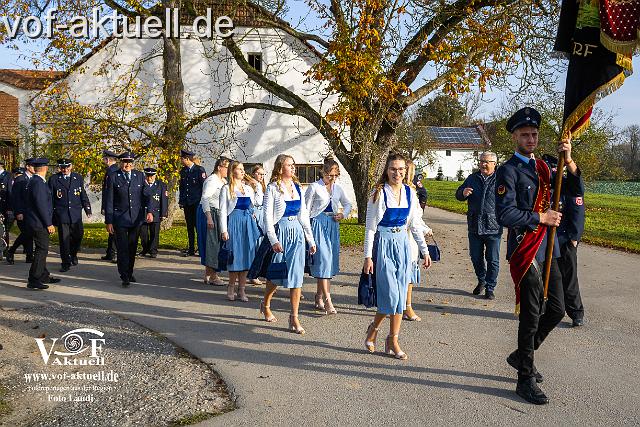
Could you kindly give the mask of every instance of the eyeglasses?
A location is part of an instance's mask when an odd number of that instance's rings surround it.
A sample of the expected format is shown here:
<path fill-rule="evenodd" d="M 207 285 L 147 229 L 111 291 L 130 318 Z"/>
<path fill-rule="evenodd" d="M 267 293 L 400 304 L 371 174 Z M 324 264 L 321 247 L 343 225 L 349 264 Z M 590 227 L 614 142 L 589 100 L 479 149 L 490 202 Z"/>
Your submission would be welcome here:
<path fill-rule="evenodd" d="M 406 170 L 406 168 L 391 168 L 390 166 L 389 171 L 393 172 L 402 173 L 404 173 Z"/>
<path fill-rule="evenodd" d="M 479 160 L 479 163 L 483 164 L 496 163 L 496 161 L 488 160 Z"/>

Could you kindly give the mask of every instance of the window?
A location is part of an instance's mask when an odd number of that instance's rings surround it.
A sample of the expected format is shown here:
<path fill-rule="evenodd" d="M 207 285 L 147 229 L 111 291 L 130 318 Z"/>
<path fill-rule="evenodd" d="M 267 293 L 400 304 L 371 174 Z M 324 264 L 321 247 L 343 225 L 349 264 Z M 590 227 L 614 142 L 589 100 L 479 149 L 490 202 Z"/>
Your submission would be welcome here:
<path fill-rule="evenodd" d="M 447 156 L 451 156 L 451 150 L 446 150 L 445 155 Z"/>
<path fill-rule="evenodd" d="M 474 151 L 473 154 L 473 156 L 477 158 L 478 156 L 478 151 Z"/>
<path fill-rule="evenodd" d="M 247 60 L 250 66 L 257 70 L 257 71 L 262 72 L 262 54 L 260 53 L 250 53 L 248 54 L 248 58 Z"/>
<path fill-rule="evenodd" d="M 296 164 L 296 174 L 301 184 L 310 184 L 316 181 L 321 178 L 322 174 L 322 164 Z"/>
<path fill-rule="evenodd" d="M 263 164 L 261 163 L 247 163 L 243 162 L 243 164 L 245 171 L 246 174 L 251 174 L 251 172 L 254 166 L 258 166 L 263 167 Z"/>

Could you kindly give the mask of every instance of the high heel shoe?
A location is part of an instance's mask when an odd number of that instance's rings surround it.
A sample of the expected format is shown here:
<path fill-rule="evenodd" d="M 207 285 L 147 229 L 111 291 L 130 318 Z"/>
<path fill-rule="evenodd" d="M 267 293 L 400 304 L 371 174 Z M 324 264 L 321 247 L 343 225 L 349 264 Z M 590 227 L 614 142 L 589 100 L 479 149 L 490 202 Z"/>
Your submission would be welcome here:
<path fill-rule="evenodd" d="M 235 290 L 235 286 L 233 285 L 228 285 L 227 292 L 227 299 L 230 301 L 235 301 L 236 295 Z"/>
<path fill-rule="evenodd" d="M 411 309 L 411 311 L 413 311 L 410 304 L 409 304 L 406 306 L 407 308 L 403 314 L 402 319 L 404 320 L 411 321 L 415 321 L 419 322 L 422 320 L 420 316 L 416 315 L 414 311 L 413 316 L 409 316 L 406 312 Z"/>
<path fill-rule="evenodd" d="M 397 359 L 403 360 L 407 360 L 408 358 L 407 354 L 405 353 L 401 350 L 396 353 L 394 349 L 393 351 L 392 345 L 389 344 L 391 339 L 392 340 L 394 339 L 393 338 L 398 336 L 397 334 L 395 335 L 388 335 L 385 341 L 385 353 L 391 355 L 392 355 Z"/>
<path fill-rule="evenodd" d="M 332 315 L 337 314 L 337 310 L 334 307 L 332 303 L 331 298 L 329 295 L 328 297 L 324 299 L 324 304 L 325 310 L 327 315 Z"/>
<path fill-rule="evenodd" d="M 322 299 L 322 295 L 320 294 L 316 294 L 315 297 L 315 306 L 314 306 L 316 310 L 325 311 L 325 305 Z"/>
<path fill-rule="evenodd" d="M 262 300 L 260 308 L 260 313 L 264 315 L 264 319 L 265 321 L 270 323 L 278 321 L 277 320 L 277 318 L 272 314 L 268 317 L 265 310 L 270 309 L 270 306 L 266 306 Z"/>
<path fill-rule="evenodd" d="M 377 334 L 379 330 L 378 328 L 373 328 L 374 324 L 373 322 L 368 326 L 367 333 L 367 338 L 365 341 L 365 347 L 369 353 L 374 353 L 375 351 L 375 341 L 377 337 Z M 372 334 L 372 330 L 376 332 L 373 335 L 373 341 L 368 341 L 368 337 Z"/>
<path fill-rule="evenodd" d="M 295 332 L 297 334 L 304 335 L 305 331 L 303 327 L 301 326 L 296 326 L 294 325 L 293 320 L 297 318 L 298 316 L 289 315 L 289 329 L 291 332 Z"/>

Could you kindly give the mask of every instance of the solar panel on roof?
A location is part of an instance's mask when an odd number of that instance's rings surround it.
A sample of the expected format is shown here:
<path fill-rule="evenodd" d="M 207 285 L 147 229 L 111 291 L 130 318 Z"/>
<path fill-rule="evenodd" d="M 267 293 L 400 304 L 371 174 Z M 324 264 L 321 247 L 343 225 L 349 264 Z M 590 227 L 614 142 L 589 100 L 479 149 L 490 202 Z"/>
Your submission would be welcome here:
<path fill-rule="evenodd" d="M 464 128 L 442 127 L 426 127 L 433 136 L 437 143 L 448 144 L 471 144 L 482 145 L 483 141 L 479 134 L 475 128 Z"/>

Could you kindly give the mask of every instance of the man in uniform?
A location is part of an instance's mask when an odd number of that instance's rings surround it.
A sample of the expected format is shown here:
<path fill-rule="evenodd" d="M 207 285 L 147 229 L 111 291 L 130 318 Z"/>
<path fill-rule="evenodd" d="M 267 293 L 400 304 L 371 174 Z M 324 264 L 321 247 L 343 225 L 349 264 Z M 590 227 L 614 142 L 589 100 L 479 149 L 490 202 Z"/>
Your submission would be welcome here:
<path fill-rule="evenodd" d="M 499 224 L 508 228 L 507 251 L 511 275 L 515 283 L 517 311 L 519 311 L 518 348 L 507 357 L 507 362 L 519 372 L 516 393 L 532 404 L 545 404 L 550 401 L 537 384 L 544 379 L 534 366 L 534 352 L 564 316 L 564 301 L 562 280 L 557 261 L 560 254 L 557 238 L 555 240 L 546 307 L 543 300 L 544 267 L 549 227 L 560 225 L 561 213 L 549 209 L 551 193 L 554 178 L 549 167 L 543 160 L 535 159 L 534 152 L 538 145 L 538 130 L 541 120 L 540 114 L 532 108 L 527 107 L 518 111 L 507 121 L 506 128 L 512 134 L 516 147 L 515 154 L 498 169 L 496 179 L 496 213 Z M 567 185 L 574 185 L 580 173 L 571 156 L 571 143 L 566 140 L 560 143 L 557 151 L 565 153 L 567 172 Z"/>
<path fill-rule="evenodd" d="M 80 248 L 83 234 L 82 209 L 88 217 L 91 218 L 91 206 L 84 185 L 82 177 L 78 174 L 72 171 L 72 162 L 68 159 L 60 159 L 58 162 L 59 172 L 50 177 L 48 183 L 53 195 L 53 223 L 58 228 L 61 262 L 61 272 L 67 272 L 72 265 L 78 265 L 77 254 Z"/>
<path fill-rule="evenodd" d="M 31 160 L 31 164 L 34 168 L 34 174 L 28 183 L 25 194 L 24 223 L 35 245 L 33 257 L 29 272 L 27 287 L 33 289 L 48 289 L 48 284 L 57 283 L 61 280 L 51 277 L 46 265 L 46 260 L 49 247 L 49 235 L 54 233 L 53 218 L 52 195 L 51 191 L 45 180 L 48 167 L 48 158 L 37 158 Z"/>
<path fill-rule="evenodd" d="M 9 244 L 9 230 L 13 222 L 13 212 L 11 206 L 11 193 L 13 181 L 13 178 L 10 172 L 4 169 L 5 164 L 4 160 L 0 159 L 0 219 L 2 222 L 3 230 L 0 234 L 0 238 L 3 242 L 0 242 L 0 261 L 4 257 L 6 257 Z"/>
<path fill-rule="evenodd" d="M 203 183 L 207 177 L 205 169 L 201 165 L 196 165 L 193 161 L 195 155 L 192 151 L 181 150 L 181 162 L 183 166 L 180 172 L 179 195 L 179 206 L 184 212 L 188 236 L 188 248 L 185 252 L 185 256 L 191 256 L 195 255 L 195 237 L 196 215 L 202 194 Z"/>
<path fill-rule="evenodd" d="M 20 233 L 12 245 L 7 251 L 6 259 L 9 264 L 14 264 L 14 255 L 18 247 L 22 245 L 25 251 L 27 264 L 33 262 L 33 240 L 25 225 L 25 208 L 26 188 L 34 173 L 33 158 L 29 158 L 25 160 L 25 172 L 14 179 L 11 195 L 11 200 L 13 212 L 15 216 Z"/>
<path fill-rule="evenodd" d="M 584 198 L 584 184 L 581 177 L 577 186 L 563 186 L 561 198 L 562 214 L 561 222 L 557 230 L 557 237 L 560 248 L 560 256 L 557 261 L 562 277 L 565 307 L 566 314 L 571 318 L 573 327 L 578 327 L 584 325 L 584 309 L 581 298 L 577 272 L 577 247 L 584 230 L 585 213 Z M 547 160 L 554 168 L 557 163 L 556 158 L 549 156 Z"/>
<path fill-rule="evenodd" d="M 130 152 L 125 152 L 120 155 L 120 169 L 108 176 L 104 193 L 105 197 L 105 222 L 108 233 L 115 235 L 115 241 L 118 254 L 117 261 L 118 271 L 124 287 L 128 287 L 131 282 L 136 282 L 133 272 L 141 223 L 145 222 L 145 213 L 148 203 L 149 191 L 141 171 L 133 169 L 134 155 Z M 153 216 L 150 212 L 146 214 L 146 222 L 153 222 Z"/>
<path fill-rule="evenodd" d="M 149 200 L 146 212 L 153 214 L 153 221 L 144 223 L 141 227 L 140 233 L 141 237 L 142 250 L 139 255 L 144 256 L 149 255 L 152 259 L 157 257 L 160 228 L 160 224 L 161 220 L 167 217 L 168 209 L 168 194 L 166 184 L 156 179 L 156 169 L 152 168 L 144 168 L 146 185 L 150 193 Z"/>
<path fill-rule="evenodd" d="M 102 161 L 106 168 L 102 186 L 102 194 L 101 211 L 102 215 L 105 215 L 105 193 L 107 178 L 108 176 L 119 169 L 116 159 L 119 156 L 110 150 L 103 150 L 102 156 Z M 100 258 L 102 259 L 116 263 L 116 257 L 115 238 L 113 234 L 109 234 L 107 243 L 106 254 Z"/>

